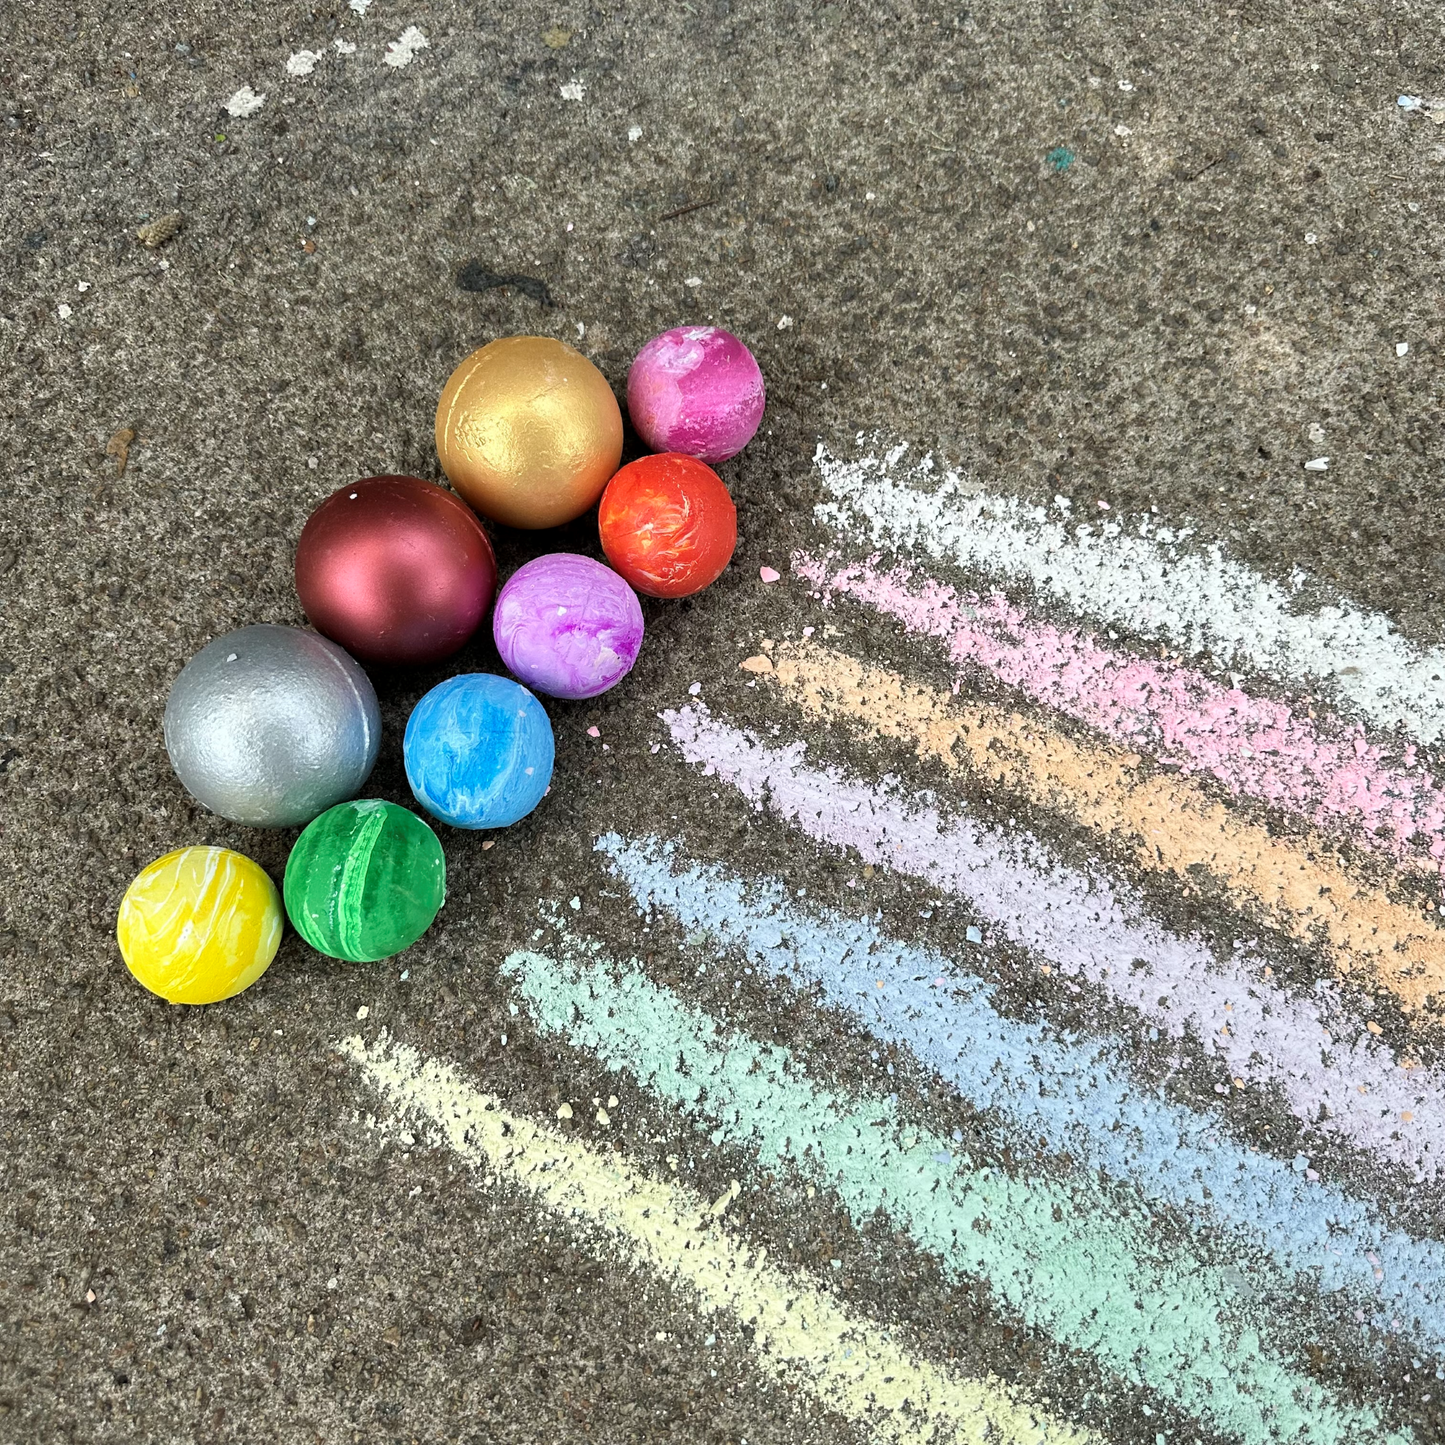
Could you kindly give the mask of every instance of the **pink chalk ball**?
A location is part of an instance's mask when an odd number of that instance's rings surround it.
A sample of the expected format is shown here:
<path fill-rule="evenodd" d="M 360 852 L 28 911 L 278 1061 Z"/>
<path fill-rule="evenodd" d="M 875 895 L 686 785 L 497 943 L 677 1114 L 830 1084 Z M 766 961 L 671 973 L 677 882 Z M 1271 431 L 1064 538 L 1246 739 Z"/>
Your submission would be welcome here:
<path fill-rule="evenodd" d="M 651 449 L 661 452 L 680 452 L 714 465 L 737 454 L 756 433 L 766 407 L 763 376 L 750 350 L 737 338 L 721 328 L 692 326 L 673 329 L 652 339 L 640 351 L 629 371 L 627 397 L 632 425 Z"/>

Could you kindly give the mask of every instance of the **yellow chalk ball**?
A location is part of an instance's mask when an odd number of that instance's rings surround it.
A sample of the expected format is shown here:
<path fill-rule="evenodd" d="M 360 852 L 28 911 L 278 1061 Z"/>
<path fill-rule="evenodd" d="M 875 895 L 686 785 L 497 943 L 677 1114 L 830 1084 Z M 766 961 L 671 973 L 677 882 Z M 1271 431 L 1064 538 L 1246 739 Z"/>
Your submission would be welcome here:
<path fill-rule="evenodd" d="M 217 847 L 190 847 L 169 853 L 149 865 L 132 881 L 120 905 L 116 935 L 123 958 L 133 975 L 147 989 L 172 1003 L 205 1004 L 230 998 L 250 986 L 266 970 L 278 950 L 283 928 L 283 910 L 277 889 L 259 865 L 239 853 Z"/>

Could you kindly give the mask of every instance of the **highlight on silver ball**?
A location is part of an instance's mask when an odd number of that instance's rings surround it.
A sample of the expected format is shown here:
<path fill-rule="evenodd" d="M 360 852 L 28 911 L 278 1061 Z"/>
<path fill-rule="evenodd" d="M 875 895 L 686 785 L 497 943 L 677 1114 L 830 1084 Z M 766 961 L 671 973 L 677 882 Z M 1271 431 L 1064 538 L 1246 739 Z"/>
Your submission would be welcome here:
<path fill-rule="evenodd" d="M 212 641 L 190 660 L 172 685 L 164 715 L 164 738 L 173 768 L 188 792 L 206 808 L 233 822 L 264 827 L 302 825 L 337 803 L 356 796 L 373 769 L 380 745 L 380 717 L 375 691 L 361 666 L 343 649 L 315 632 L 279 625 L 255 625 L 234 630 Z"/>

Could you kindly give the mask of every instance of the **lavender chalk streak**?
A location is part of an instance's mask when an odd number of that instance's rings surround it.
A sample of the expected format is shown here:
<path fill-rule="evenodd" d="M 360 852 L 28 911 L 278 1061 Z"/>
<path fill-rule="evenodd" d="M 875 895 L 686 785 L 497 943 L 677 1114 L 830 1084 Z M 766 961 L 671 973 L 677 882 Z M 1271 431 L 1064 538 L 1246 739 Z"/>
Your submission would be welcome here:
<path fill-rule="evenodd" d="M 1145 918 L 1139 901 L 1117 883 L 1063 866 L 1042 843 L 1024 833 L 1007 839 L 964 816 L 946 825 L 926 798 L 906 796 L 890 778 L 876 788 L 835 770 L 805 767 L 802 742 L 771 750 L 751 735 L 714 720 L 699 704 L 661 714 L 685 758 L 726 781 L 761 809 L 766 798 L 776 813 L 819 841 L 856 850 L 861 859 L 922 878 L 965 898 L 1015 944 L 1035 950 L 1070 976 L 1082 976 L 1177 1039 L 1192 1027 L 1205 1047 L 1226 1062 L 1231 1075 L 1280 1088 L 1292 1112 L 1306 1125 L 1347 1139 L 1423 1179 L 1437 1177 L 1445 1154 L 1445 1120 L 1439 1107 L 1445 1084 L 1437 1070 L 1397 1068 L 1387 1050 L 1364 1033 L 1347 1043 L 1330 1032 L 1345 1027 L 1322 984 L 1315 999 L 1293 997 L 1255 975 L 1241 958 L 1221 964 L 1197 937 L 1179 937 Z"/>
<path fill-rule="evenodd" d="M 724 870 L 677 861 L 675 846 L 607 834 L 595 844 L 643 908 L 655 906 L 743 951 L 752 963 L 795 984 L 821 988 L 823 1002 L 852 1014 L 876 1036 L 907 1048 L 977 1109 L 993 1111 L 1005 1143 L 1030 1150 L 1042 1135 L 1051 1149 L 1131 1182 L 1143 1194 L 1197 1215 L 1201 1208 L 1269 1250 L 1283 1268 L 1312 1276 L 1323 1293 L 1349 1292 L 1336 1306 L 1365 1304 L 1381 1332 L 1397 1317 L 1419 1344 L 1445 1351 L 1445 1244 L 1417 1239 L 1383 1224 L 1369 1207 L 1329 1184 L 1308 1179 L 1301 1161 L 1286 1162 L 1242 1147 L 1210 1116 L 1159 1099 L 1140 1086 L 1113 1048 L 1061 1038 L 1051 1027 L 1009 1020 L 992 1006 L 993 990 L 939 954 L 897 942 L 865 920 L 804 912 L 775 881 L 751 885 Z"/>

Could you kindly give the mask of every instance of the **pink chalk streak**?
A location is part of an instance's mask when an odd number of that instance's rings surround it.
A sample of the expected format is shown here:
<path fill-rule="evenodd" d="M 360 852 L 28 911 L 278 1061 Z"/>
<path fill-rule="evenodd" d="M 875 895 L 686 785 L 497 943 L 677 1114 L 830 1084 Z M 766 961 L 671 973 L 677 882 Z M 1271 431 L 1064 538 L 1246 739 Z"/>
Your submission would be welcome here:
<path fill-rule="evenodd" d="M 1197 670 L 1173 663 L 1143 659 L 1100 643 L 1096 637 L 1036 619 L 998 593 L 981 598 L 900 567 L 882 571 L 876 561 L 836 566 L 829 560 L 798 552 L 792 569 L 825 593 L 850 597 L 898 620 L 911 632 L 943 640 L 955 665 L 978 667 L 1037 702 L 1080 721 L 1118 742 L 1190 771 L 1205 771 L 1234 792 L 1298 814 L 1322 829 L 1346 830 L 1357 842 L 1402 862 L 1445 869 L 1445 790 L 1416 765 L 1414 746 L 1405 746 L 1401 765 L 1361 727 L 1336 718 L 1308 719 L 1284 704 L 1225 687 Z"/>

